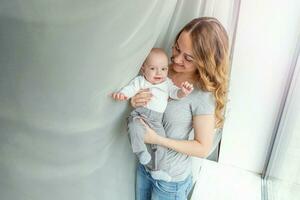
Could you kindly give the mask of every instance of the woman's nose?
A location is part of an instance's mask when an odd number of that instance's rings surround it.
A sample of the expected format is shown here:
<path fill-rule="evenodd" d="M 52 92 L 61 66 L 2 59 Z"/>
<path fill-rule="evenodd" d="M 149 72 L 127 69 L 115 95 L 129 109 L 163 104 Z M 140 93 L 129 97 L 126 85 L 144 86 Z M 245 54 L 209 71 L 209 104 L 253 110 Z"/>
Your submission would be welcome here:
<path fill-rule="evenodd" d="M 181 54 L 177 54 L 179 55 L 174 55 L 174 59 L 173 60 L 175 64 L 183 65 L 183 59 Z"/>

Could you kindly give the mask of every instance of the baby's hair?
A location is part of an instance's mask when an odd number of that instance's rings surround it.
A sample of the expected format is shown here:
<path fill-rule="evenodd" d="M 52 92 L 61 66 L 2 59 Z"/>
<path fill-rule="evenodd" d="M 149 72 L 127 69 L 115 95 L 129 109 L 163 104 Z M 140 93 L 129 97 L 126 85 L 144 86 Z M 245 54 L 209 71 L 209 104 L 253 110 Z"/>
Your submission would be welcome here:
<path fill-rule="evenodd" d="M 156 55 L 161 55 L 165 56 L 166 60 L 168 60 L 168 57 L 166 53 L 162 48 L 158 48 L 154 47 L 154 49 L 153 47 L 143 63 L 143 66 L 151 56 Z"/>

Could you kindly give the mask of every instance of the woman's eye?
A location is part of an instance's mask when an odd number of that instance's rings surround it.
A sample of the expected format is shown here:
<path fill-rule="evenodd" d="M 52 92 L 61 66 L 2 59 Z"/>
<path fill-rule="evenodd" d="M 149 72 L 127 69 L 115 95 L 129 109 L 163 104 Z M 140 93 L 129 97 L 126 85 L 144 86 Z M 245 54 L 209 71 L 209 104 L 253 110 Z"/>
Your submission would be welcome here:
<path fill-rule="evenodd" d="M 193 60 L 191 58 L 187 57 L 185 57 L 185 60 L 188 62 L 192 62 Z"/>
<path fill-rule="evenodd" d="M 174 48 L 178 53 L 180 50 L 177 44 L 176 45 L 175 43 Z"/>

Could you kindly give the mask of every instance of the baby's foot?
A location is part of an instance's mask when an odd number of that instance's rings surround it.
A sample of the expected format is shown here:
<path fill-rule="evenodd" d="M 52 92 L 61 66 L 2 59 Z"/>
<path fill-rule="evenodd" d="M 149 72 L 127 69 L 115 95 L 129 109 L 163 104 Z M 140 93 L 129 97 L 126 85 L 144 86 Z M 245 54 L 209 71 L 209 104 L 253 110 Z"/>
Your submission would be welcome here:
<path fill-rule="evenodd" d="M 165 172 L 161 170 L 156 170 L 158 171 L 152 171 L 150 172 L 153 179 L 167 181 L 165 182 L 170 182 L 171 180 L 171 176 Z"/>
<path fill-rule="evenodd" d="M 142 165 L 145 165 L 149 163 L 151 159 L 151 155 L 146 151 L 142 152 L 141 152 L 137 154 L 139 160 Z"/>

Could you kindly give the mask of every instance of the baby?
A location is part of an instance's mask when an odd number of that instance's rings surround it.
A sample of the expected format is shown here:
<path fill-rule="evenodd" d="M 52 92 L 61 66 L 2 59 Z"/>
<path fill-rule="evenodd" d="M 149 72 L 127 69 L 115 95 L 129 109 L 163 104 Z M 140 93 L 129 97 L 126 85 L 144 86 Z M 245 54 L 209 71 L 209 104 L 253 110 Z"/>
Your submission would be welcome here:
<path fill-rule="evenodd" d="M 168 58 L 165 52 L 161 49 L 157 48 L 153 48 L 142 65 L 141 69 L 142 75 L 135 78 L 126 86 L 124 87 L 118 92 L 113 93 L 112 96 L 115 100 L 126 100 L 132 97 L 141 89 L 149 88 L 153 96 L 147 105 L 143 107 L 139 107 L 132 111 L 128 119 L 128 130 L 133 151 L 137 156 L 140 163 L 147 166 L 153 178 L 167 181 L 171 181 L 171 177 L 164 171 L 160 170 L 161 163 L 160 163 L 166 151 L 166 148 L 156 145 L 145 145 L 144 140 L 145 128 L 139 119 L 142 119 L 158 134 L 165 137 L 165 132 L 162 123 L 163 114 L 166 108 L 169 97 L 176 100 L 184 97 L 190 94 L 193 90 L 193 85 L 187 82 L 182 83 L 181 88 L 176 87 L 171 80 L 167 77 L 168 73 Z"/>

